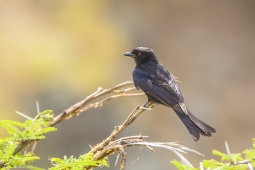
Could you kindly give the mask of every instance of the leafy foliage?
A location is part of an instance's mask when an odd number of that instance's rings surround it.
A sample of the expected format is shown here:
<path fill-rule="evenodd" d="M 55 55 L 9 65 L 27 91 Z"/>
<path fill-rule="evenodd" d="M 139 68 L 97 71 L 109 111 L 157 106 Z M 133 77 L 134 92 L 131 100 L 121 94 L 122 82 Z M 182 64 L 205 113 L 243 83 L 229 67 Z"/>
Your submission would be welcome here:
<path fill-rule="evenodd" d="M 0 126 L 5 127 L 7 131 L 10 136 L 5 137 L 0 139 L 0 164 L 4 164 L 4 169 L 17 168 L 24 168 L 36 170 L 42 169 L 28 164 L 29 163 L 41 159 L 33 154 L 34 153 L 29 152 L 22 154 L 20 152 L 14 155 L 15 150 L 18 146 L 18 145 L 24 141 L 31 140 L 39 140 L 45 138 L 44 134 L 57 130 L 53 127 L 49 127 L 49 123 L 54 118 L 53 114 L 51 110 L 47 110 L 41 113 L 40 113 L 33 119 L 29 119 L 22 123 L 14 121 L 8 120 L 4 120 L 0 121 Z M 101 160 L 95 161 L 93 159 L 93 155 L 94 154 L 91 153 L 82 155 L 77 159 L 72 156 L 70 158 L 64 157 L 64 159 L 56 158 L 52 158 L 50 159 L 54 167 L 50 168 L 50 170 L 65 170 L 72 169 L 81 170 L 87 167 L 93 167 L 104 166 L 109 167 L 108 161 L 106 157 Z"/>
<path fill-rule="evenodd" d="M 109 165 L 107 159 L 108 158 L 103 158 L 102 160 L 98 160 L 98 161 L 93 160 L 93 154 L 91 153 L 86 154 L 82 155 L 77 159 L 72 156 L 69 158 L 68 159 L 65 155 L 64 159 L 56 158 L 52 158 L 50 159 L 54 167 L 50 168 L 50 170 L 70 170 L 68 169 L 82 170 L 87 167 L 93 167 L 104 166 L 109 167 Z"/>
<path fill-rule="evenodd" d="M 175 165 L 179 170 L 196 170 L 196 168 L 194 168 L 188 165 L 184 165 L 178 161 L 174 160 L 170 162 Z"/>
<path fill-rule="evenodd" d="M 45 138 L 44 134 L 56 130 L 56 128 L 52 127 L 48 127 L 48 125 L 54 116 L 51 110 L 47 110 L 43 112 L 38 114 L 34 119 L 30 120 L 29 119 L 22 123 L 10 120 L 4 120 L 0 121 L 0 126 L 5 127 L 7 131 L 10 136 L 5 137 L 0 139 L 0 162 L 5 164 L 5 169 L 15 168 L 19 167 L 31 169 L 41 169 L 30 165 L 25 164 L 39 159 L 41 159 L 40 158 L 29 152 L 23 154 L 19 153 L 18 153 L 14 155 L 13 154 L 15 150 L 18 146 L 20 142 L 28 140 L 34 140 L 43 139 Z"/>
<path fill-rule="evenodd" d="M 216 160 L 204 160 L 203 159 L 202 164 L 205 169 L 209 169 L 211 170 L 215 169 L 220 170 L 246 170 L 248 167 L 248 163 L 250 163 L 252 167 L 255 167 L 255 138 L 253 138 L 253 149 L 247 149 L 245 150 L 241 153 L 233 154 L 233 153 L 229 155 L 213 149 L 212 154 L 221 157 L 221 162 L 220 162 Z M 175 160 L 170 162 L 177 167 L 179 170 L 197 170 L 201 168 L 194 168 L 188 165 L 184 165 L 179 162 Z"/>
<path fill-rule="evenodd" d="M 230 154 L 230 155 L 219 152 L 221 151 L 213 150 L 212 153 L 214 155 L 220 156 L 222 161 L 223 161 L 235 162 L 240 161 L 244 159 L 242 158 L 241 153 L 235 154 Z"/>

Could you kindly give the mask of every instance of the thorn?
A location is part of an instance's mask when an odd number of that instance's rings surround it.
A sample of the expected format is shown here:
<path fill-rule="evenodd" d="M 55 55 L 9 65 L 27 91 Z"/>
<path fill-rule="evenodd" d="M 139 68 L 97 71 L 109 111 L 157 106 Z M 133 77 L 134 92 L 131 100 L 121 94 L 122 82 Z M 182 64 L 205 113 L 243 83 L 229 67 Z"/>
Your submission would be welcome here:
<path fill-rule="evenodd" d="M 38 116 L 40 113 L 40 112 L 38 100 L 36 100 L 37 112 Z"/>
<path fill-rule="evenodd" d="M 155 152 L 155 150 L 149 146 L 146 146 L 147 148 L 153 152 Z"/>
<path fill-rule="evenodd" d="M 230 156 L 231 155 L 229 147 L 227 141 L 225 141 L 225 145 L 227 154 Z"/>
<path fill-rule="evenodd" d="M 249 170 L 253 170 L 253 168 L 251 164 L 252 163 L 248 163 L 248 166 Z"/>
<path fill-rule="evenodd" d="M 25 118 L 31 120 L 32 120 L 34 119 L 20 112 L 16 111 L 15 110 L 16 113 Z"/>
<path fill-rule="evenodd" d="M 117 164 L 119 159 L 120 153 L 118 153 L 115 163 L 115 168 Z"/>
<path fill-rule="evenodd" d="M 204 170 L 202 163 L 201 161 L 200 164 L 200 170 Z"/>

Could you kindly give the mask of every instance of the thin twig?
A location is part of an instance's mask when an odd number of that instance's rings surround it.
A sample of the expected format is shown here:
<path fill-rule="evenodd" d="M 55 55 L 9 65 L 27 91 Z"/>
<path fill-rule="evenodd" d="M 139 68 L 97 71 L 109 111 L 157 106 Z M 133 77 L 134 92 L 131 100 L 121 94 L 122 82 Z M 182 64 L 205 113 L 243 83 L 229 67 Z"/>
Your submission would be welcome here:
<path fill-rule="evenodd" d="M 143 146 L 139 149 L 139 153 L 137 159 L 133 162 L 131 163 L 133 164 L 137 162 L 140 158 L 142 151 L 143 150 L 145 146 Z"/>
<path fill-rule="evenodd" d="M 120 170 L 125 170 L 126 158 L 126 151 L 125 153 L 124 148 L 122 148 L 122 155 L 120 165 Z"/>

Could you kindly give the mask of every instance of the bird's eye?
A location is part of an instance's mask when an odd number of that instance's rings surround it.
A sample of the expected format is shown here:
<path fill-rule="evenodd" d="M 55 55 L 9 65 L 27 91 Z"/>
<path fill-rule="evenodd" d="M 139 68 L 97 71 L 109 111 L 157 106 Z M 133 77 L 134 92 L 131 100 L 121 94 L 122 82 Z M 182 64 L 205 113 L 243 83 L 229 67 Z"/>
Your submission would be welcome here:
<path fill-rule="evenodd" d="M 141 52 L 140 51 L 137 55 L 138 57 L 141 56 Z"/>

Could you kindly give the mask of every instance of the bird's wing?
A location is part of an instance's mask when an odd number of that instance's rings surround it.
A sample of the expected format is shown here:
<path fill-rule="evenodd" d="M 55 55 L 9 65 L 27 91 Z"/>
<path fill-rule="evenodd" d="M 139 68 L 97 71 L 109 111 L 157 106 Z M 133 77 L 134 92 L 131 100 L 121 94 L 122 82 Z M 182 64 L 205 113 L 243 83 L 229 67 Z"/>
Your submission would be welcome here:
<path fill-rule="evenodd" d="M 151 78 L 149 74 L 149 78 L 152 80 L 153 86 L 153 91 L 155 90 L 156 92 L 154 93 L 161 93 L 156 95 L 162 96 L 166 100 L 164 101 L 168 103 L 168 106 L 173 106 L 172 103 L 180 103 L 184 102 L 184 99 L 180 90 L 173 76 L 163 65 L 159 64 L 157 66 L 157 76 L 152 76 Z M 164 97 L 163 96 L 165 96 L 167 97 Z"/>
<path fill-rule="evenodd" d="M 143 91 L 147 91 L 152 89 L 153 85 L 151 80 L 145 75 L 143 70 L 139 69 L 135 69 L 133 72 L 133 79 L 135 87 L 139 90 L 140 88 Z"/>
<path fill-rule="evenodd" d="M 159 101 L 163 104 L 167 106 L 172 107 L 181 102 L 181 100 L 180 96 L 176 94 L 176 92 L 167 86 L 161 85 L 157 85 L 153 84 L 153 88 L 151 90 L 147 91 L 146 90 L 146 94 L 154 98 Z"/>
<path fill-rule="evenodd" d="M 145 92 L 145 93 L 153 98 L 154 98 L 161 103 L 177 111 L 182 114 L 186 115 L 188 114 L 186 106 L 185 106 L 183 97 L 176 83 L 174 82 L 171 84 L 157 85 L 153 84 L 153 86 L 151 90 Z"/>
<path fill-rule="evenodd" d="M 149 75 L 148 73 L 143 71 L 142 69 L 136 68 L 133 72 L 133 76 L 134 84 L 137 89 L 140 89 L 146 93 L 148 97 L 152 97 L 152 100 L 155 99 L 155 101 L 159 102 L 167 106 L 172 107 L 177 104 L 183 102 L 183 99 L 179 89 L 176 83 L 173 79 L 174 78 L 166 79 L 164 80 L 166 81 L 159 80 L 161 79 L 154 75 Z"/>

